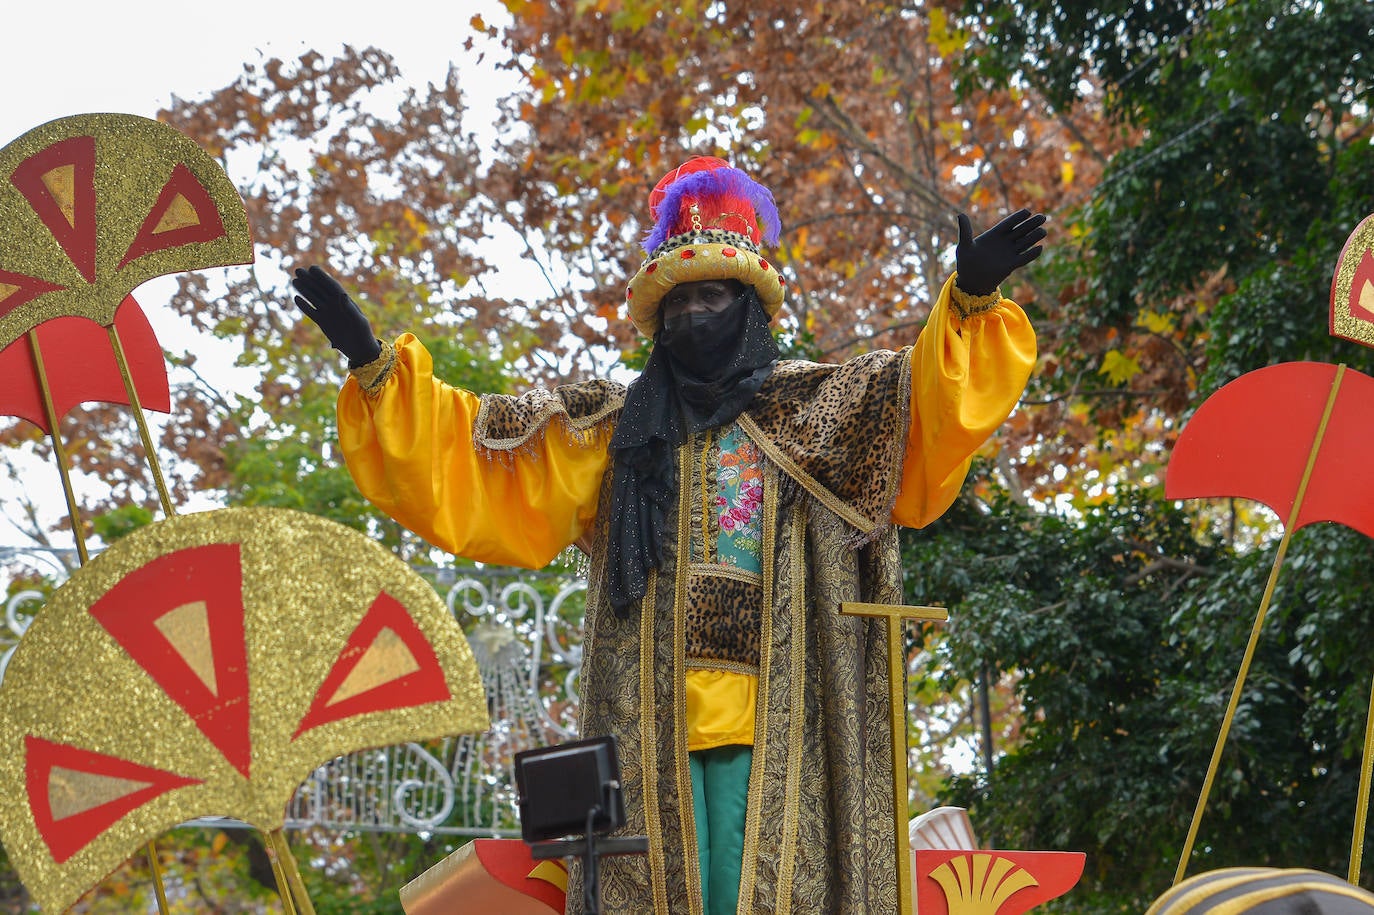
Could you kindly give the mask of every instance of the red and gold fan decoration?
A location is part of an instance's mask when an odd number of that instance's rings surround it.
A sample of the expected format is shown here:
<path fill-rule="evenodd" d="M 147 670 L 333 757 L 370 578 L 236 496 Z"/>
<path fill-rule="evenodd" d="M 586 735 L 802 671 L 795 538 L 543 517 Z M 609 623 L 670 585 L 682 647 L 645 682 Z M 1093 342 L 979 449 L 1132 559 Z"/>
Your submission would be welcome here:
<path fill-rule="evenodd" d="M 1334 271 L 1330 297 L 1329 330 L 1332 335 L 1374 347 L 1374 214 L 1365 218 L 1348 238 Z"/>
<path fill-rule="evenodd" d="M 117 308 L 134 289 L 153 277 L 191 270 L 252 262 L 253 252 L 241 197 L 215 159 L 172 127 L 150 119 L 124 114 L 86 114 L 56 120 L 37 127 L 0 150 L 0 350 L 43 322 L 63 315 L 85 317 L 104 327 L 112 325 Z"/>
<path fill-rule="evenodd" d="M 1224 386 L 1204 402 L 1181 433 L 1170 459 L 1164 492 L 1169 499 L 1236 497 L 1256 500 L 1275 511 L 1283 523 L 1283 532 L 1233 688 L 1175 874 L 1174 885 L 1182 881 L 1291 536 L 1301 527 L 1318 522 L 1337 522 L 1374 538 L 1374 483 L 1363 470 L 1374 443 L 1374 379 L 1337 364 L 1292 361 L 1251 371 Z M 1332 335 L 1374 347 L 1374 215 L 1363 220 L 1348 238 L 1334 271 L 1330 297 L 1329 330 Z M 1358 883 L 1374 762 L 1374 690 L 1373 686 L 1350 860 L 1349 882 Z"/>
<path fill-rule="evenodd" d="M 81 560 L 87 556 L 59 423 L 63 415 L 80 402 L 101 401 L 131 405 L 166 515 L 173 511 L 142 409 L 169 410 L 168 376 L 161 348 L 132 291 L 151 277 L 203 268 L 252 262 L 253 252 L 242 199 L 218 163 L 191 140 L 163 123 L 129 114 L 87 114 L 56 120 L 35 128 L 0 150 L 0 416 L 17 416 L 35 424 L 50 436 Z"/>
<path fill-rule="evenodd" d="M 432 587 L 406 564 L 359 532 L 311 515 L 281 509 L 235 508 L 178 516 L 136 531 L 85 564 L 54 596 L 17 646 L 0 689 L 0 837 L 24 883 L 45 911 L 61 912 L 146 843 L 181 822 L 204 816 L 231 816 L 279 837 L 289 800 L 299 784 L 327 760 L 359 749 L 484 730 L 489 725 L 484 692 L 466 638 Z"/>

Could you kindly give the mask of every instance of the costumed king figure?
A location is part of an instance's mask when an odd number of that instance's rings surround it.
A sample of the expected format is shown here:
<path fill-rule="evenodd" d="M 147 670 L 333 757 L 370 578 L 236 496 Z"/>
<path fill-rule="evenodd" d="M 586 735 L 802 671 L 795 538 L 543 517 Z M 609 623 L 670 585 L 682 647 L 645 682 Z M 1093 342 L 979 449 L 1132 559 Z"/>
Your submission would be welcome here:
<path fill-rule="evenodd" d="M 1035 335 L 1022 309 L 999 294 L 999 283 L 1040 254 L 1045 218 L 1022 210 L 976 238 L 961 214 L 955 267 L 914 346 L 862 355 L 839 365 L 782 360 L 768 325 L 784 299 L 785 283 L 759 250 L 778 241 L 778 215 L 770 191 L 720 159 L 698 156 L 664 176 L 649 198 L 654 227 L 626 297 L 630 319 L 654 344 L 641 376 L 628 386 L 600 379 L 515 396 L 474 394 L 433 378 L 431 357 L 414 334 L 379 342 L 361 311 L 332 277 L 317 266 L 295 271 L 296 303 L 350 361 L 337 409 L 341 449 L 359 489 L 372 503 L 433 545 L 473 560 L 539 569 L 574 542 L 591 544 L 579 709 L 581 737 L 613 735 L 618 743 L 629 833 L 649 836 L 649 854 L 604 858 L 600 871 L 602 911 L 621 913 L 885 913 L 897 907 L 885 621 L 839 614 L 841 602 L 901 603 L 897 525 L 926 526 L 949 507 L 963 483 L 972 455 L 1014 408 L 1035 361 Z M 567 911 L 581 912 L 577 863 Z"/>

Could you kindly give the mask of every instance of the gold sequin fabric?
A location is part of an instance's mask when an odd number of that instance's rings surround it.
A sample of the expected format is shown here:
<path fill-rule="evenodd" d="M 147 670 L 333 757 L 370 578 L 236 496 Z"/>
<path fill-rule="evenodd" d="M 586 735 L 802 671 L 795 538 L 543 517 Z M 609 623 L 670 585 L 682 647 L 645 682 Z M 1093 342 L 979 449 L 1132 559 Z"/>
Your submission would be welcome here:
<path fill-rule="evenodd" d="M 974 295 L 963 291 L 956 283 L 951 289 L 950 301 L 952 306 L 961 319 L 966 319 L 974 315 L 985 313 L 991 311 L 1000 305 L 1003 299 L 1000 289 L 988 294 L 980 295 Z"/>
<path fill-rule="evenodd" d="M 0 149 L 0 310 L 0 350 L 42 322 L 61 316 L 82 316 L 108 327 L 125 296 L 153 277 L 209 267 L 251 263 L 254 254 L 242 199 L 216 159 L 180 132 L 158 121 L 126 114 L 84 114 L 55 120 L 34 128 Z"/>
<path fill-rule="evenodd" d="M 325 761 L 354 750 L 484 730 L 489 726 L 484 693 L 467 639 L 434 590 L 405 563 L 359 532 L 309 514 L 279 509 L 235 508 L 177 516 L 133 532 L 81 567 L 42 609 L 15 651 L 0 687 L 0 836 L 24 883 L 45 911 L 62 911 L 148 841 L 179 823 L 202 816 L 233 817 L 268 831 L 280 826 L 295 788 Z"/>
<path fill-rule="evenodd" d="M 1374 348 L 1374 214 L 1363 220 L 1349 237 L 1338 260 L 1332 281 L 1329 327 L 1332 335 L 1356 342 Z"/>

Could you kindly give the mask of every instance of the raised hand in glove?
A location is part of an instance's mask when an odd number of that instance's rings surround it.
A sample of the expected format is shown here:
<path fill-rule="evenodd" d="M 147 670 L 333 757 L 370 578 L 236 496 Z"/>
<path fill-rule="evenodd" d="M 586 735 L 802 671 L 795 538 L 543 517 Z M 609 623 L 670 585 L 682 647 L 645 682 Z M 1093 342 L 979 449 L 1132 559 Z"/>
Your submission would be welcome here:
<path fill-rule="evenodd" d="M 1043 247 L 1039 243 L 1048 235 L 1044 225 L 1047 218 L 1044 214 L 1033 214 L 1027 209 L 1021 209 L 1002 220 L 992 228 L 975 237 L 967 214 L 958 214 L 959 239 L 956 249 L 957 287 L 968 295 L 981 296 L 993 293 L 1012 272 L 1035 259 L 1042 253 Z"/>
<path fill-rule="evenodd" d="M 340 351 L 347 359 L 351 368 L 360 367 L 378 358 L 381 348 L 366 317 L 337 281 L 318 265 L 305 269 L 296 269 L 292 283 L 298 293 L 293 300 L 302 313 L 320 327 L 334 348 Z"/>

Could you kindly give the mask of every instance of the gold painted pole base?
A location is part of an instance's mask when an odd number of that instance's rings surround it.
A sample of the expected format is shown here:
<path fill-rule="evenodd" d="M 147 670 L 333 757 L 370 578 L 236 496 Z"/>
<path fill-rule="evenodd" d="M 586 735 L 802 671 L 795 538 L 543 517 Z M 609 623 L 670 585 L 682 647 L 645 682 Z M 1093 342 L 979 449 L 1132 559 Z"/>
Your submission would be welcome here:
<path fill-rule="evenodd" d="M 268 834 L 275 869 L 278 869 L 279 884 L 283 887 L 282 898 L 288 915 L 298 912 L 302 915 L 315 915 L 315 910 L 304 885 L 296 862 L 282 829 L 278 827 Z"/>

